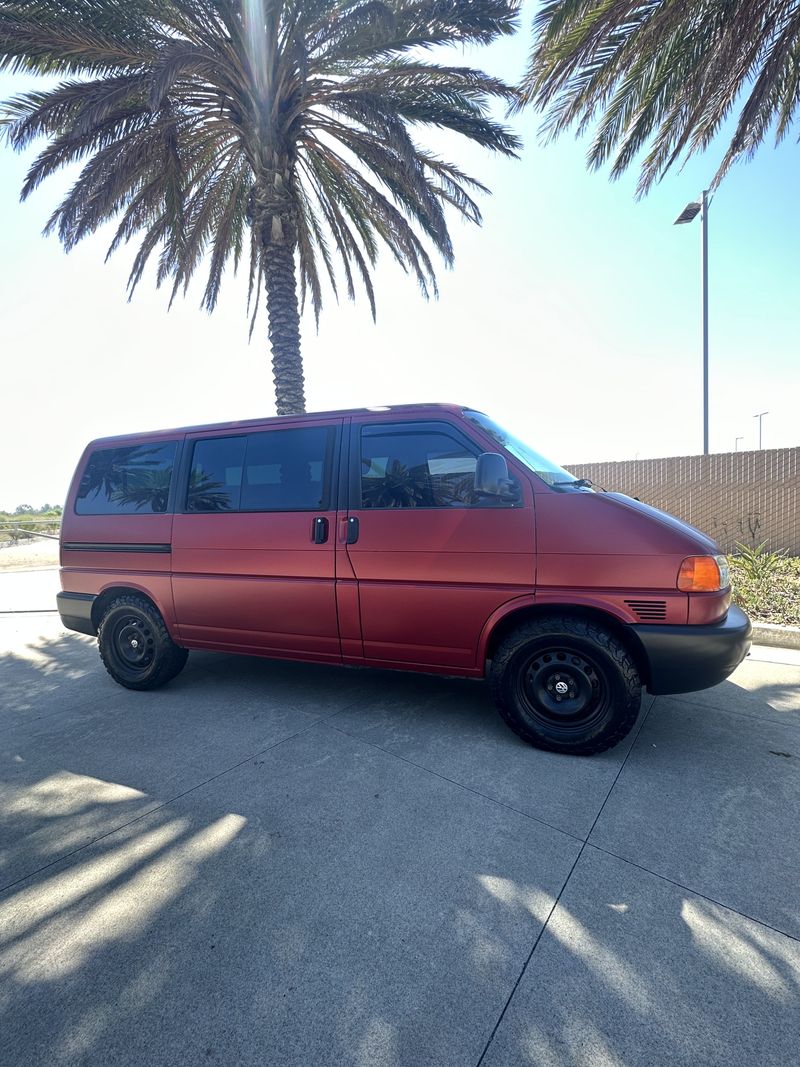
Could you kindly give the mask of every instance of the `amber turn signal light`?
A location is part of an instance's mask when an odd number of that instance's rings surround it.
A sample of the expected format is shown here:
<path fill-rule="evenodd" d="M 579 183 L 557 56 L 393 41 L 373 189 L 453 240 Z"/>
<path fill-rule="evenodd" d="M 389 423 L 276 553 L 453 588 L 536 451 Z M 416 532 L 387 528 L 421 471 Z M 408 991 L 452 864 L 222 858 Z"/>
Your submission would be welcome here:
<path fill-rule="evenodd" d="M 727 581 L 723 584 L 723 569 L 720 565 L 719 558 L 712 556 L 692 556 L 685 559 L 682 563 L 678 575 L 677 586 L 679 590 L 687 592 L 706 592 L 719 591 L 727 585 Z"/>

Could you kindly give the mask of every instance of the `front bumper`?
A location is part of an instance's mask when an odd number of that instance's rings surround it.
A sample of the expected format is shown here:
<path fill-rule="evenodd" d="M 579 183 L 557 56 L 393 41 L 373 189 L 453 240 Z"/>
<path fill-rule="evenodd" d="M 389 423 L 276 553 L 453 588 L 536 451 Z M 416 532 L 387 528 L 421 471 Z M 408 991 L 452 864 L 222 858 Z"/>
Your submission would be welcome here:
<path fill-rule="evenodd" d="M 92 620 L 92 607 L 96 597 L 92 594 L 62 592 L 57 594 L 57 606 L 63 625 L 69 629 L 92 636 L 96 636 L 97 629 Z"/>
<path fill-rule="evenodd" d="M 697 691 L 711 687 L 725 680 L 743 660 L 750 648 L 752 636 L 752 626 L 748 617 L 739 607 L 731 606 L 723 620 L 710 625 L 640 625 L 631 627 L 641 643 L 649 666 L 647 690 L 654 695 L 666 695 Z"/>

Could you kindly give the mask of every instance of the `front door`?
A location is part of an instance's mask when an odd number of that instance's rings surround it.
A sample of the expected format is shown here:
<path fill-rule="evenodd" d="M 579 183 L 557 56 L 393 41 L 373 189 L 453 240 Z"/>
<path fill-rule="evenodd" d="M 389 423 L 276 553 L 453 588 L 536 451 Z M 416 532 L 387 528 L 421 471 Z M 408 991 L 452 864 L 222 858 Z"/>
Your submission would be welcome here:
<path fill-rule="evenodd" d="M 335 595 L 336 470 L 342 420 L 329 420 L 313 426 L 300 424 L 244 432 L 220 431 L 187 435 L 188 458 L 182 499 L 177 502 L 172 538 L 173 592 L 180 640 L 189 646 L 339 661 L 341 657 Z"/>
<path fill-rule="evenodd" d="M 476 669 L 478 641 L 485 622 L 497 608 L 515 597 L 533 593 L 535 580 L 535 530 L 532 492 L 527 479 L 519 478 L 519 499 L 513 504 L 494 503 L 474 497 L 474 469 L 481 448 L 454 423 L 444 421 L 374 422 L 353 419 L 351 438 L 350 508 L 348 512 L 347 551 L 358 585 L 364 656 L 368 661 Z"/>

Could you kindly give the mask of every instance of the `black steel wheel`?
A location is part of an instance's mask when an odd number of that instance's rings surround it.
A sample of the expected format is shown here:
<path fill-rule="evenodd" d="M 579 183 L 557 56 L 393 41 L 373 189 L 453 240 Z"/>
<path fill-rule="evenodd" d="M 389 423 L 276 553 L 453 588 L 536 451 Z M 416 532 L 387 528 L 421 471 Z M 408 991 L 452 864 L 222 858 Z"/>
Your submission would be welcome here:
<path fill-rule="evenodd" d="M 189 653 L 172 641 L 161 616 L 151 603 L 141 597 L 126 594 L 111 602 L 102 618 L 98 633 L 98 644 L 101 658 L 107 671 L 115 681 L 128 688 L 139 690 L 153 689 L 165 684 L 182 671 Z"/>
<path fill-rule="evenodd" d="M 616 636 L 592 621 L 578 617 L 561 616 L 538 619 L 524 624 L 502 641 L 492 661 L 490 681 L 494 698 L 503 719 L 522 738 L 533 745 L 547 750 L 586 755 L 604 751 L 623 739 L 635 723 L 641 704 L 641 681 L 629 652 Z"/>

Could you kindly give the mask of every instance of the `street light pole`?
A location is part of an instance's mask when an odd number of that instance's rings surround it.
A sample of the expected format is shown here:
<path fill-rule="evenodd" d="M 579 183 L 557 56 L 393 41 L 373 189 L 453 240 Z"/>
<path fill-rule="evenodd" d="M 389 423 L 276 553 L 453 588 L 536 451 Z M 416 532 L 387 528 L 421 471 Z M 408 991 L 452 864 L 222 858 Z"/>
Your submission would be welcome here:
<path fill-rule="evenodd" d="M 708 190 L 703 190 L 702 197 L 702 211 L 701 215 L 702 227 L 702 296 L 703 336 L 703 443 L 704 455 L 709 455 L 709 373 L 708 350 L 708 205 Z"/>
<path fill-rule="evenodd" d="M 709 455 L 709 363 L 708 354 L 709 350 L 708 305 L 708 213 L 709 207 L 708 190 L 703 190 L 700 202 L 690 202 L 675 221 L 675 225 L 689 223 L 700 214 L 701 218 L 701 266 L 702 288 L 702 336 L 703 358 L 703 455 Z"/>
<path fill-rule="evenodd" d="M 735 441 L 735 452 L 738 452 L 738 443 L 739 441 L 744 439 L 743 435 L 739 436 L 736 436 Z"/>
<path fill-rule="evenodd" d="M 762 446 L 762 420 L 763 416 L 769 414 L 768 410 L 754 415 L 754 418 L 758 418 L 758 449 L 761 450 Z"/>

